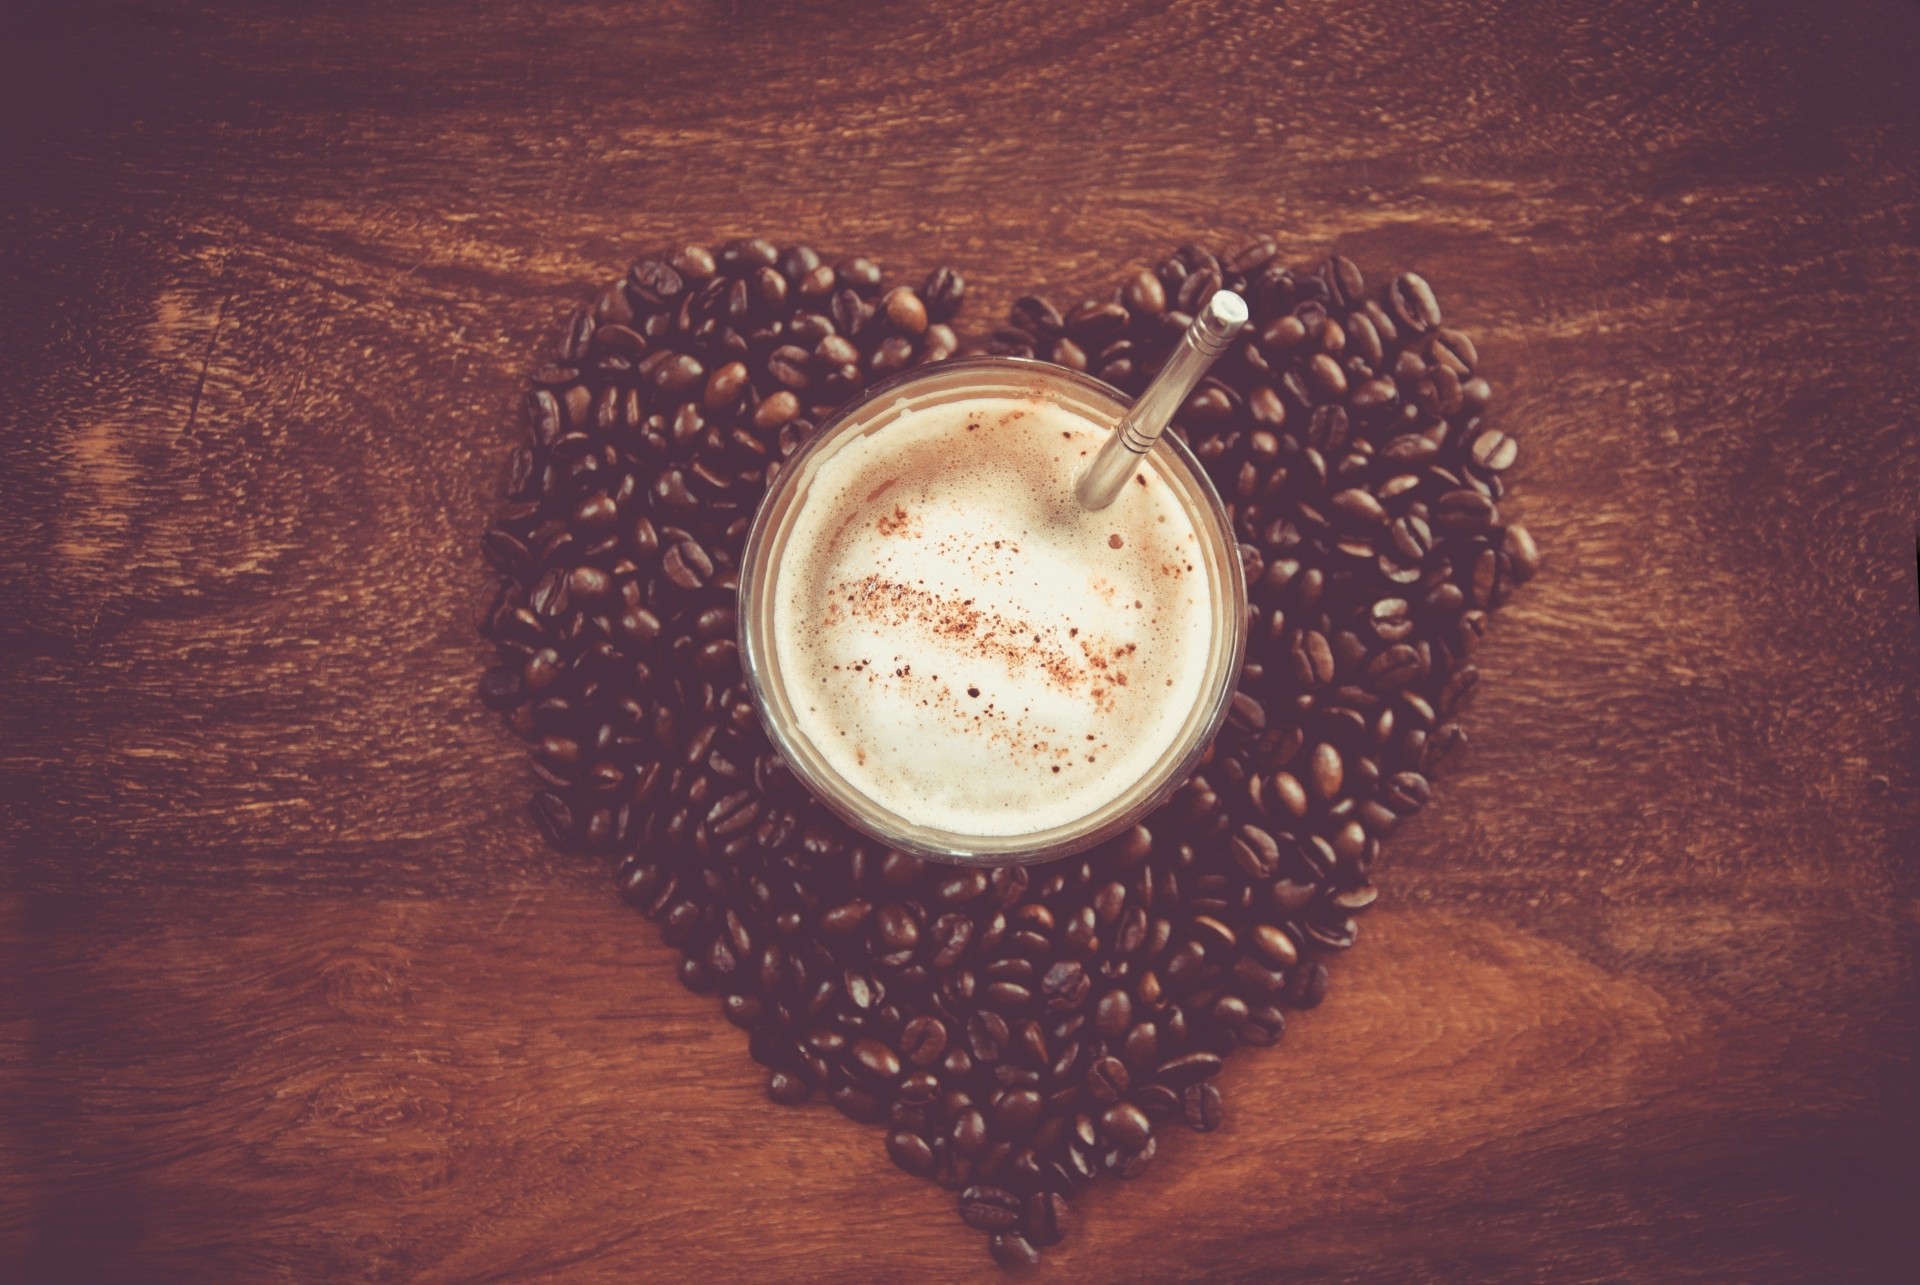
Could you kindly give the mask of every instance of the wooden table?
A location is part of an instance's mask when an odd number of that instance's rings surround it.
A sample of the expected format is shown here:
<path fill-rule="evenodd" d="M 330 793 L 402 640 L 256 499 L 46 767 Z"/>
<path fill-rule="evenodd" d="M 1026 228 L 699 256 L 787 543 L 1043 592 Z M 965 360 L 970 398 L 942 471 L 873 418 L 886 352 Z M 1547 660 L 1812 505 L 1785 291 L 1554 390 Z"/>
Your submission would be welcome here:
<path fill-rule="evenodd" d="M 1920 800 L 1916 593 L 1920 12 L 1910 4 L 1410 3 L 1026 5 L 672 4 L 270 5 L 39 5 L 7 19 L 0 315 L 0 835 L 5 851 L 0 1022 L 0 1278 L 940 1278 L 994 1271 L 946 1193 L 891 1171 L 875 1131 L 767 1103 L 740 1034 L 677 985 L 652 927 L 617 903 L 601 864 L 546 851 L 526 819 L 524 754 L 474 700 L 480 532 L 510 439 L 517 379 L 568 304 L 645 249 L 748 232 L 871 252 L 911 279 L 943 260 L 967 275 L 973 333 L 1033 285 L 1072 299 L 1192 238 L 1226 247 L 1273 229 L 1301 264 L 1337 247 L 1377 273 L 1419 268 L 1479 343 L 1524 456 L 1516 504 L 1548 559 L 1488 640 L 1472 755 L 1393 845 L 1362 941 L 1280 1047 L 1230 1061 L 1225 1132 L 1171 1139 L 1148 1176 L 1091 1192 L 1044 1272 L 1065 1279 L 1889 1279 L 1915 1271 Z"/>

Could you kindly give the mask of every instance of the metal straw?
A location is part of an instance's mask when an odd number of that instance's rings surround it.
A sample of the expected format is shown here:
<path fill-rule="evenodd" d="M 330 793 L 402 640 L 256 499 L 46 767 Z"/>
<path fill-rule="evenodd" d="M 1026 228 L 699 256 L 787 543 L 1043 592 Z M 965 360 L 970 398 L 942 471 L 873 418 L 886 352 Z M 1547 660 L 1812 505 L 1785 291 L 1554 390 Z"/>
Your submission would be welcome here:
<path fill-rule="evenodd" d="M 1088 510 L 1102 510 L 1115 500 L 1140 459 L 1146 455 L 1199 380 L 1233 340 L 1248 319 L 1247 305 L 1239 295 L 1222 289 L 1216 292 L 1191 325 L 1164 366 L 1110 435 L 1076 485 L 1075 494 L 1081 505 Z"/>

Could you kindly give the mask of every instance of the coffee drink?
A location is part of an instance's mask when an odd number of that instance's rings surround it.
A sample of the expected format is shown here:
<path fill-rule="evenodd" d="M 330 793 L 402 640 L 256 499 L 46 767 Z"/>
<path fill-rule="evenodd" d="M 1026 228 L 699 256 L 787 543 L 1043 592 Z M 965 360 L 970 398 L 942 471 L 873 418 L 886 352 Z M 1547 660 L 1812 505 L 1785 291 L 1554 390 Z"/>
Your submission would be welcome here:
<path fill-rule="evenodd" d="M 743 642 L 766 719 L 795 748 L 794 767 L 890 843 L 901 826 L 948 837 L 919 845 L 931 855 L 1025 855 L 1120 824 L 1161 789 L 1222 717 L 1240 641 L 1240 568 L 1215 496 L 1173 445 L 1146 455 L 1114 505 L 1089 512 L 1074 497 L 1074 482 L 1108 437 L 1123 405 L 1093 382 L 1035 365 L 989 359 L 946 365 L 879 394 L 823 433 L 769 502 L 743 567 Z"/>
<path fill-rule="evenodd" d="M 820 466 L 784 546 L 773 600 L 772 638 L 800 729 L 840 774 L 876 803 L 918 824 L 965 834 L 1016 835 L 1049 830 L 1093 813 L 1151 772 L 1202 696 L 1213 617 L 1193 517 L 1150 458 L 1113 506 L 1091 513 L 1074 500 L 1073 483 L 1109 430 L 1055 399 L 1038 395 L 997 395 L 901 405 L 879 426 L 849 441 Z"/>

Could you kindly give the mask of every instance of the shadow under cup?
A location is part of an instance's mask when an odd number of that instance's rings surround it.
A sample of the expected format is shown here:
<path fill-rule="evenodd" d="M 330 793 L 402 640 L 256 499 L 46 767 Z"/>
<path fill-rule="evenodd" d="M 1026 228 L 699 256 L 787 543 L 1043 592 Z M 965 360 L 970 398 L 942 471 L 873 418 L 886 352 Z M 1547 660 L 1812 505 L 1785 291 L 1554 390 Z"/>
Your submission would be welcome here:
<path fill-rule="evenodd" d="M 1244 652 L 1247 611 L 1246 586 L 1230 524 L 1217 492 L 1188 448 L 1169 431 L 1151 451 L 1158 471 L 1182 503 L 1198 535 L 1212 621 L 1206 662 L 1197 700 L 1176 735 L 1148 772 L 1107 803 L 1076 821 L 1021 835 L 971 835 L 922 825 L 879 804 L 848 781 L 801 730 L 778 666 L 774 641 L 775 591 L 788 538 L 821 466 L 850 440 L 884 429 L 903 412 L 982 396 L 1044 397 L 1105 430 L 1114 428 L 1130 404 L 1117 390 L 1097 380 L 1047 363 L 1015 358 L 984 357 L 951 361 L 899 375 L 874 387 L 864 399 L 826 422 L 782 468 L 761 504 L 744 551 L 739 592 L 740 647 L 745 677 L 767 733 L 796 776 L 824 805 L 855 827 L 890 847 L 918 856 L 965 865 L 996 866 L 1048 860 L 1083 850 L 1128 828 L 1148 814 L 1187 778 L 1220 727 L 1235 685 Z"/>

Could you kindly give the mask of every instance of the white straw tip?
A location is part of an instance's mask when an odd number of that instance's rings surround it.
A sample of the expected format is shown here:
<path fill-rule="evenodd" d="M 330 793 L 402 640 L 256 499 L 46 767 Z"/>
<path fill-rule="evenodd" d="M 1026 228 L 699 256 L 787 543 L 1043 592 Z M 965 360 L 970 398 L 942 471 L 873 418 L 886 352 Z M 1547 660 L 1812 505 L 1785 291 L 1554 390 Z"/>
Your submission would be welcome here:
<path fill-rule="evenodd" d="M 1249 318 L 1248 308 L 1241 296 L 1234 292 L 1222 289 L 1215 292 L 1204 311 L 1209 319 L 1217 322 L 1224 327 L 1236 329 L 1245 324 Z"/>
<path fill-rule="evenodd" d="M 1211 357 L 1222 353 L 1246 323 L 1249 315 L 1246 303 L 1238 294 L 1223 289 L 1216 291 L 1202 309 L 1188 332 L 1192 343 L 1199 351 Z"/>

